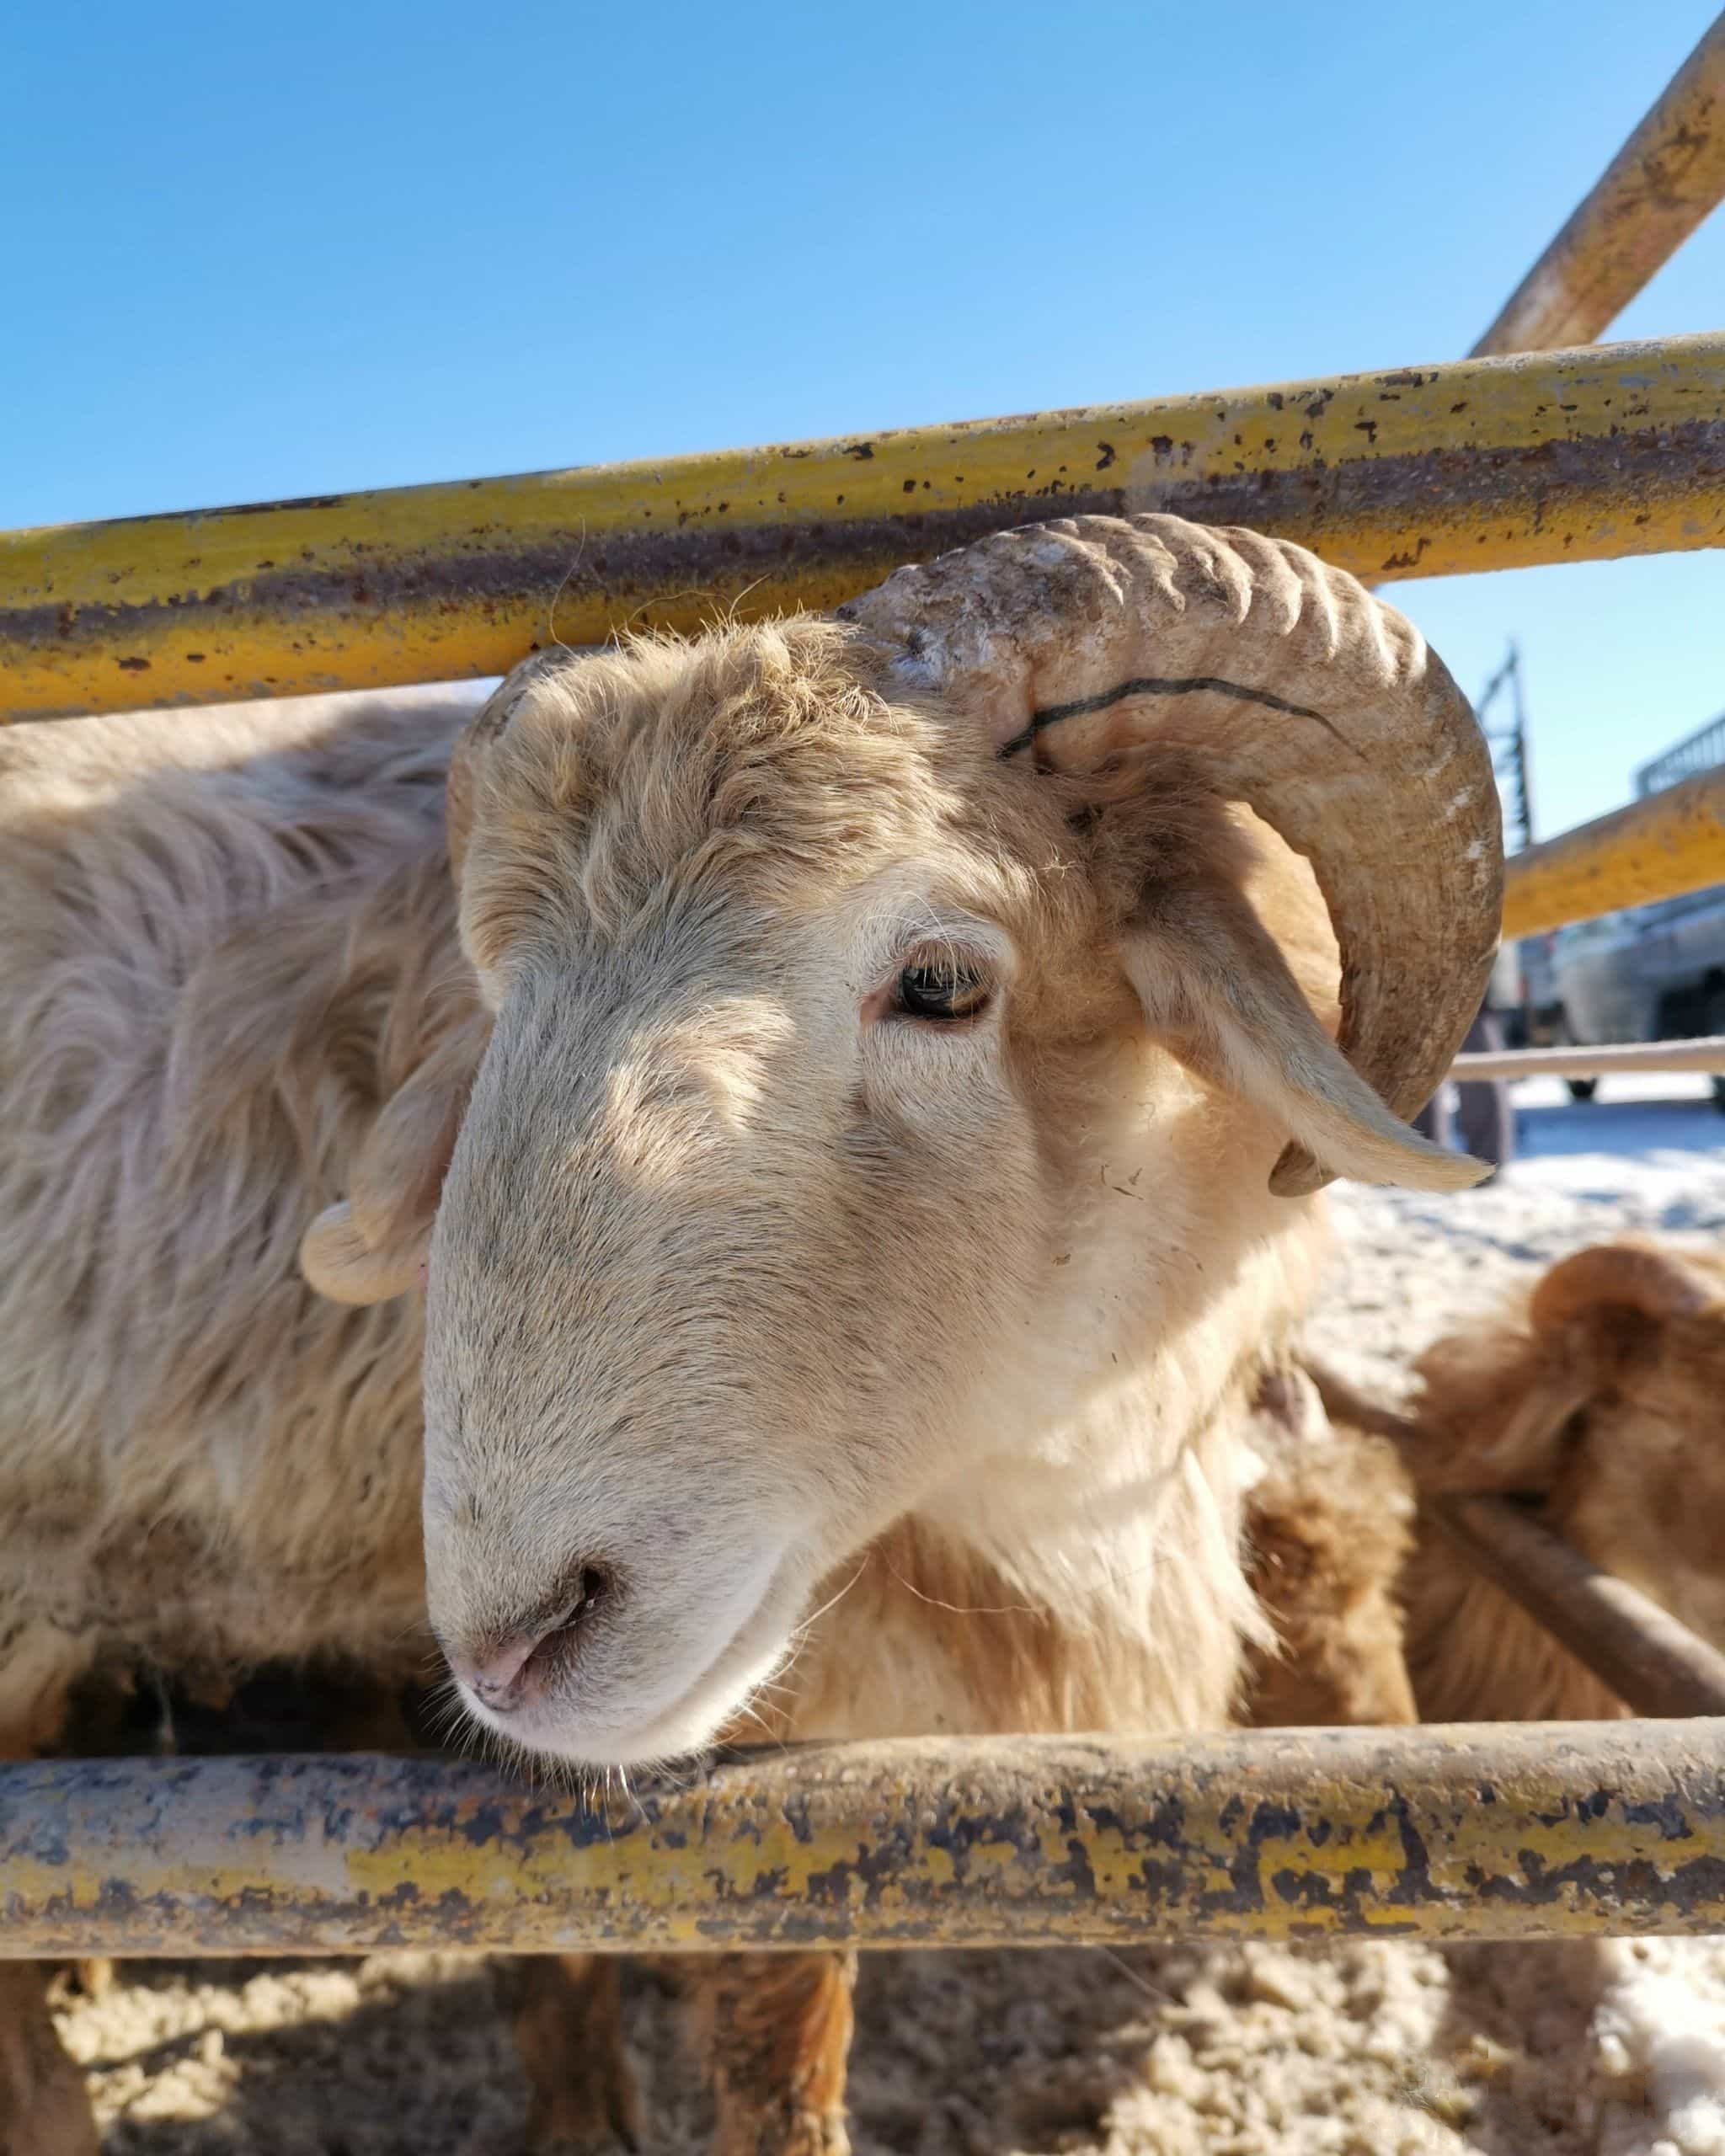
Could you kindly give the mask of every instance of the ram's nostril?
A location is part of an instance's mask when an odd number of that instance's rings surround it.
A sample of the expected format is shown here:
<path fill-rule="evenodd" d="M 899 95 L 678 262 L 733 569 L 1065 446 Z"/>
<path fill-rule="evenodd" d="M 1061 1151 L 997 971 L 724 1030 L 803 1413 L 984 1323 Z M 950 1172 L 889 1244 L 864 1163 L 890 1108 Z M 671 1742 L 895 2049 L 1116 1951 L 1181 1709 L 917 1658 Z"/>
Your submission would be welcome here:
<path fill-rule="evenodd" d="M 451 1666 L 482 1702 L 494 1711 L 510 1713 L 542 1696 L 560 1673 L 567 1669 L 581 1651 L 582 1637 L 593 1614 L 615 1590 L 616 1577 L 608 1566 L 589 1563 L 582 1566 L 572 1574 L 570 1592 L 547 1621 L 543 1616 L 504 1636 L 492 1636 L 481 1652 L 466 1656 L 450 1650 Z"/>
<path fill-rule="evenodd" d="M 589 1563 L 582 1567 L 578 1580 L 578 1592 L 573 1609 L 573 1618 L 576 1620 L 591 1612 L 611 1591 L 614 1583 L 613 1576 L 607 1567 Z"/>
<path fill-rule="evenodd" d="M 614 1577 L 604 1566 L 585 1565 L 574 1575 L 573 1593 L 558 1617 L 544 1630 L 528 1658 L 525 1673 L 543 1678 L 569 1662 L 579 1651 L 579 1636 L 590 1619 L 611 1590 Z"/>

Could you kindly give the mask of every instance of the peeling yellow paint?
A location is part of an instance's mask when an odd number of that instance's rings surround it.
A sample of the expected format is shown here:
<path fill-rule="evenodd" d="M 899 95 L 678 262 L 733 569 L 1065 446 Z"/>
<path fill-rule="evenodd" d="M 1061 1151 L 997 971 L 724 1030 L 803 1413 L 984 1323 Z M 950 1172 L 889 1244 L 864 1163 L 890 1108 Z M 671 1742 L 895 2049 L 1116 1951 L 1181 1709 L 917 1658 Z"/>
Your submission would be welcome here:
<path fill-rule="evenodd" d="M 819 1748 L 717 1769 L 692 1790 L 648 1790 L 594 1812 L 569 1798 L 524 1794 L 478 1769 L 423 1760 L 145 1760 L 0 1769 L 0 1954 L 357 1951 L 390 1943 L 550 1949 L 1081 1942 L 1193 1936 L 1311 1937 L 1384 1934 L 1454 1939 L 1725 1929 L 1725 1726 L 1673 1721 L 1429 1731 L 1252 1732 L 1162 1742 L 1049 1737 Z"/>

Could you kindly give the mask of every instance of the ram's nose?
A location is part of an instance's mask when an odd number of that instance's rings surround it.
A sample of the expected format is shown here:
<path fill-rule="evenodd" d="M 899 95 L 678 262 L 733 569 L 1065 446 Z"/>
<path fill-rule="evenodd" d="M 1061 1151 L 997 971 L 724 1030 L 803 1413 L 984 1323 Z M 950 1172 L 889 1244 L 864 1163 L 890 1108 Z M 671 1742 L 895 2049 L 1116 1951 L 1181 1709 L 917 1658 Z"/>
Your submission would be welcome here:
<path fill-rule="evenodd" d="M 590 1562 L 577 1568 L 570 1594 L 553 1605 L 549 1616 L 537 1616 L 511 1630 L 491 1631 L 469 1641 L 445 1641 L 445 1653 L 454 1674 L 483 1705 L 494 1713 L 510 1714 L 542 1700 L 579 1655 L 595 1616 L 614 1591 L 614 1577 L 607 1568 Z"/>

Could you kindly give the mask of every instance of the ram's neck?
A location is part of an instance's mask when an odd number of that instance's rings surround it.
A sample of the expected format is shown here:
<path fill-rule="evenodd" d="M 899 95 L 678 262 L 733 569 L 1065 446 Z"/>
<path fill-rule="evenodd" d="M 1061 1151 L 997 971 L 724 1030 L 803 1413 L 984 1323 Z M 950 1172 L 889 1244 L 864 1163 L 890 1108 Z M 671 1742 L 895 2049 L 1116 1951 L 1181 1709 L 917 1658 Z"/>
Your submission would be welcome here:
<path fill-rule="evenodd" d="M 1322 1204 L 1270 1198 L 1265 1184 L 1277 1134 L 1225 1113 L 1181 1081 L 1131 1132 L 1114 1131 L 1051 1257 L 1045 1318 L 1021 1355 L 1007 1357 L 953 1439 L 952 1469 L 902 1521 L 822 1589 L 840 1599 L 812 1625 L 783 1702 L 798 1736 L 1047 1728 L 1188 1729 L 1222 1724 L 1234 1699 L 1242 1647 L 1263 1625 L 1237 1556 L 1244 1495 L 1259 1469 L 1248 1438 L 1249 1401 L 1258 1370 L 1278 1356 L 1308 1301 L 1327 1241 Z"/>
<path fill-rule="evenodd" d="M 1002 1518 L 986 1549 L 970 1534 L 929 1516 L 902 1520 L 827 1583 L 790 1672 L 764 1706 L 775 1732 L 804 1738 L 1035 1730 L 1180 1731 L 1224 1725 L 1237 1689 L 1243 1647 L 1262 1628 L 1236 1556 L 1249 1457 L 1225 1411 L 1162 1471 L 1078 1501 L 1057 1476 L 1040 1485 L 1044 1534 L 1012 1534 Z"/>

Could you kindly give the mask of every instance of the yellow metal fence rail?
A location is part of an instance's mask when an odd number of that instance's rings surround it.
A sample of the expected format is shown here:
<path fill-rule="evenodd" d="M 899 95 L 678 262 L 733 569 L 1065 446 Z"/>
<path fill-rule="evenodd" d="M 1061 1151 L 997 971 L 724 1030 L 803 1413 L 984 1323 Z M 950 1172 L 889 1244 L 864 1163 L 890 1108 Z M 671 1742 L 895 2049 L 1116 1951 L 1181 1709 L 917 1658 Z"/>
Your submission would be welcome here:
<path fill-rule="evenodd" d="M 908 1740 L 757 1755 L 700 1774 L 687 1785 L 595 1801 L 526 1790 L 476 1766 L 398 1758 L 132 1760 L 10 1768 L 0 1778 L 0 1957 L 367 1951 L 382 1946 L 557 1951 L 1140 1943 L 1168 1938 L 1519 1937 L 1725 1930 L 1725 1724 L 1658 1721 L 1254 1732 L 1160 1741 L 1036 1736 L 953 1742 Z"/>
<path fill-rule="evenodd" d="M 1520 852 L 1506 863 L 1503 933 L 1515 940 L 1614 910 L 1683 894 L 1725 880 L 1725 771 L 1707 772 Z"/>
<path fill-rule="evenodd" d="M 628 623 L 695 627 L 729 606 L 745 617 L 838 603 L 902 564 L 1000 528 L 1071 513 L 1170 510 L 1204 522 L 1240 522 L 1295 538 L 1371 580 L 1725 545 L 1725 334 L 1480 360 L 773 448 L 14 533 L 0 537 L 0 715 L 14 718 L 490 675 L 547 643 L 592 643 Z"/>

